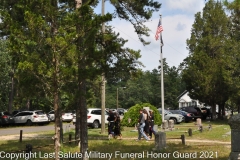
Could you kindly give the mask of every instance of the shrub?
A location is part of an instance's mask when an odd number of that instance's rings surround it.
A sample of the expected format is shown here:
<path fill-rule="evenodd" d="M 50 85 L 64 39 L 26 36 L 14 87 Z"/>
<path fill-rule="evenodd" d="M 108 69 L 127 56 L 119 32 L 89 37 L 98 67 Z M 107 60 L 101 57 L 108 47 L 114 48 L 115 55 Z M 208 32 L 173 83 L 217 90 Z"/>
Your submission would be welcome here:
<path fill-rule="evenodd" d="M 139 110 L 144 108 L 145 107 L 149 107 L 149 109 L 153 110 L 154 116 L 154 121 L 155 125 L 161 125 L 162 121 L 161 116 L 159 113 L 159 112 L 156 107 L 148 103 L 140 103 L 142 104 L 137 104 L 134 106 L 133 106 L 125 113 L 121 123 L 123 127 L 124 126 L 132 127 L 135 126 L 138 122 L 139 114 Z M 129 120 L 129 119 L 131 119 L 130 123 Z"/>

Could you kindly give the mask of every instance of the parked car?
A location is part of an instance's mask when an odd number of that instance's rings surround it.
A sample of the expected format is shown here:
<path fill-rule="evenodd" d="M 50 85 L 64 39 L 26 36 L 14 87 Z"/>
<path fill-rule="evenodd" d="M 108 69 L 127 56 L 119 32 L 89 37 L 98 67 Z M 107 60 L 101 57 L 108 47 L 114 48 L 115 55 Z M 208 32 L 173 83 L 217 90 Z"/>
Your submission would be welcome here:
<path fill-rule="evenodd" d="M 189 122 L 193 120 L 194 119 L 194 115 L 191 113 L 186 112 L 181 110 L 169 110 L 171 113 L 176 114 L 180 114 L 184 116 L 184 120 L 185 122 Z"/>
<path fill-rule="evenodd" d="M 48 115 L 49 121 L 55 121 L 55 113 L 53 109 L 52 111 L 48 112 L 47 117 Z"/>
<path fill-rule="evenodd" d="M 165 112 L 164 116 L 164 120 L 173 120 L 174 122 L 174 124 L 181 123 L 183 120 L 184 122 L 184 116 L 183 116 L 180 114 L 174 114 L 168 111 L 169 110 L 164 110 L 164 114 Z M 158 108 L 159 113 L 162 115 L 162 109 L 160 108 Z"/>
<path fill-rule="evenodd" d="M 126 109 L 122 108 L 118 108 L 117 111 L 119 115 L 123 115 L 128 111 Z"/>
<path fill-rule="evenodd" d="M 37 110 L 33 111 L 24 111 L 20 112 L 13 116 L 13 117 L 15 124 L 25 124 L 30 126 L 31 125 L 34 123 L 37 124 L 45 124 L 49 123 L 49 120 L 46 114 L 41 110 Z"/>
<path fill-rule="evenodd" d="M 107 111 L 111 110 L 113 112 L 117 112 L 117 109 L 110 109 Z"/>
<path fill-rule="evenodd" d="M 74 115 L 75 111 L 64 111 L 66 112 L 62 112 L 62 121 L 65 122 L 71 122 L 73 119 L 73 113 Z"/>
<path fill-rule="evenodd" d="M 1 111 L 0 114 L 0 126 L 9 125 L 15 124 L 14 123 L 14 121 L 11 114 L 9 112 L 5 111 Z"/>
<path fill-rule="evenodd" d="M 74 126 L 76 123 L 76 113 L 73 114 L 73 119 L 72 120 Z"/>
<path fill-rule="evenodd" d="M 87 110 L 87 120 L 88 126 L 92 127 L 93 128 L 99 128 L 101 125 L 101 108 L 90 108 L 88 109 Z M 105 123 L 108 123 L 107 119 L 108 117 L 108 113 L 109 112 L 105 111 Z"/>
<path fill-rule="evenodd" d="M 207 116 L 208 113 L 203 110 L 199 107 L 195 106 L 191 106 L 187 107 L 183 107 L 179 109 L 187 112 L 190 113 L 194 114 L 193 115 L 193 117 L 196 121 L 197 118 L 200 118 L 204 120 L 206 119 L 208 115 Z"/>
<path fill-rule="evenodd" d="M 12 112 L 12 116 L 13 116 L 18 113 L 22 111 L 20 110 L 15 110 Z"/>

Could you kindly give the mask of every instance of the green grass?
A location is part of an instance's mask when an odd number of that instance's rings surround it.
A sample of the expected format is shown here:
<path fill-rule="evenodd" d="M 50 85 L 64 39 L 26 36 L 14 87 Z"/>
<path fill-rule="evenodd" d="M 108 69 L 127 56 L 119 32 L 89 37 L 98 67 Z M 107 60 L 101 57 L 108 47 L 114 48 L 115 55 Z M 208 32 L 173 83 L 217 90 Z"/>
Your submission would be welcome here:
<path fill-rule="evenodd" d="M 196 126 L 192 123 L 184 123 L 176 125 L 174 131 L 165 131 L 167 139 L 167 147 L 160 151 L 153 151 L 155 144 L 154 140 L 149 142 L 141 141 L 135 141 L 138 133 L 134 131 L 135 127 L 125 127 L 122 132 L 123 136 L 123 140 L 115 139 L 107 140 L 107 130 L 105 134 L 100 134 L 101 129 L 88 129 L 89 139 L 88 143 L 89 145 L 88 151 L 102 153 L 102 155 L 113 154 L 111 160 L 117 160 L 121 159 L 128 160 L 136 160 L 163 159 L 172 160 L 177 159 L 181 160 L 188 159 L 209 159 L 224 160 L 228 159 L 230 152 L 230 145 L 217 144 L 211 143 L 205 143 L 193 142 L 189 143 L 186 141 L 186 145 L 181 145 L 181 140 L 174 142 L 168 139 L 173 138 L 177 138 L 184 134 L 187 140 L 190 139 L 205 140 L 222 141 L 230 142 L 230 135 L 224 135 L 231 130 L 229 126 L 225 121 L 214 121 L 216 122 L 211 122 L 212 126 L 212 130 L 208 132 L 207 127 L 210 122 L 203 122 L 204 131 L 202 133 L 198 131 Z M 0 141 L 0 151 L 4 151 L 8 153 L 14 152 L 22 152 L 25 148 L 26 144 L 31 144 L 33 147 L 33 152 L 39 156 L 33 160 L 48 160 L 53 158 L 43 157 L 43 154 L 50 155 L 54 152 L 53 140 L 50 138 L 46 138 L 42 139 L 38 139 L 24 140 L 21 144 L 18 140 Z M 67 154 L 68 152 L 75 153 L 80 151 L 78 145 L 73 142 L 70 144 L 67 142 L 70 132 L 74 138 L 74 131 L 69 132 L 69 133 L 65 133 L 64 138 L 65 143 L 61 145 L 61 151 Z M 190 137 L 187 132 L 190 127 L 193 131 L 193 135 Z M 47 132 L 47 136 L 51 138 L 52 133 Z M 129 157 L 127 158 L 123 158 L 125 152 Z M 75 158 L 62 158 L 65 160 L 70 159 L 75 160 Z M 99 158 L 89 158 L 95 160 L 99 160 Z M 100 158 L 103 160 L 110 159 L 108 158 Z M 40 152 L 42 157 L 40 159 Z M 18 160 L 24 160 L 21 158 Z M 153 157 L 150 156 L 151 153 Z M 194 156 L 198 156 L 195 158 Z"/>

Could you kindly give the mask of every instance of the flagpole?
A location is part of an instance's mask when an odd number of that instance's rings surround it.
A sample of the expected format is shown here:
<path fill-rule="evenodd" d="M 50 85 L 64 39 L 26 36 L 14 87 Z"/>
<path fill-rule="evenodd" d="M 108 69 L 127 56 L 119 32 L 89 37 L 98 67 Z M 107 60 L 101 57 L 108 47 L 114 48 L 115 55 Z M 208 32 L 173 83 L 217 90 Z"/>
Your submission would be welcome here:
<path fill-rule="evenodd" d="M 162 49 L 163 45 L 162 40 L 162 31 L 160 34 L 160 48 L 161 54 L 160 52 L 161 66 L 161 96 L 162 110 L 162 122 L 163 124 L 165 114 L 163 113 L 165 113 L 164 108 L 164 86 L 163 73 L 164 75 L 163 68 L 163 56 Z M 160 15 L 160 20 L 162 25 L 162 15 Z"/>

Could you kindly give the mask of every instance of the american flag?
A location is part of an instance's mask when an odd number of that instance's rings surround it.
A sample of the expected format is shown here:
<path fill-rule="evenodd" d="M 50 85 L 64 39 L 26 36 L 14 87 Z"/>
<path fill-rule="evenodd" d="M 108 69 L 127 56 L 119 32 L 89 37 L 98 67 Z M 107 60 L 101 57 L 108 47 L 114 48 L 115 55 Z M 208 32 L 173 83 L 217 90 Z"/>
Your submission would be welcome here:
<path fill-rule="evenodd" d="M 155 39 L 158 40 L 159 39 L 159 35 L 163 30 L 162 23 L 161 25 L 161 21 L 160 19 L 158 25 L 157 30 L 155 35 Z M 162 45 L 163 43 L 162 36 L 160 35 L 161 36 L 160 38 Z"/>

